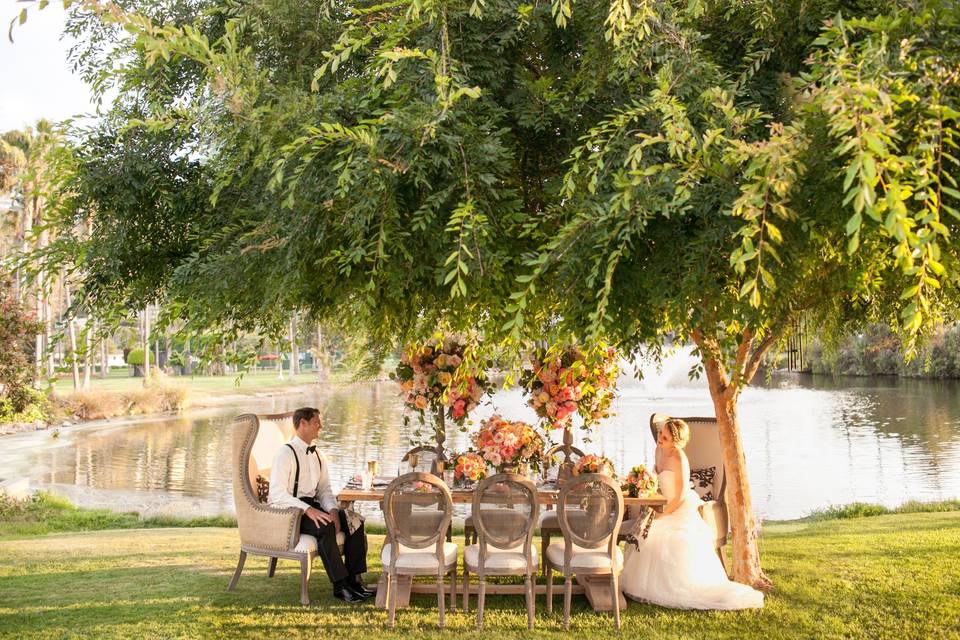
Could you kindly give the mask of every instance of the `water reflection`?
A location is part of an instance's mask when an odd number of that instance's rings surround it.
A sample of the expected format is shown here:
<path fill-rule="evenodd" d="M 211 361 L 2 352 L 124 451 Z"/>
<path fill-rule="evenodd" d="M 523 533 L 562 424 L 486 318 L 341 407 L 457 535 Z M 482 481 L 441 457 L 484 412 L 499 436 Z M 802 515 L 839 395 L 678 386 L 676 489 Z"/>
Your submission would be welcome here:
<path fill-rule="evenodd" d="M 816 508 L 860 500 L 895 505 L 909 499 L 932 500 L 960 496 L 960 384 L 947 382 L 791 377 L 780 377 L 745 392 L 741 404 L 745 446 L 757 513 L 766 518 L 796 518 Z M 42 433 L 0 438 L 0 467 L 5 477 L 27 475 L 35 485 L 48 487 L 83 504 L 154 513 L 231 513 L 229 421 L 235 414 L 249 411 L 272 413 L 310 404 L 322 408 L 326 426 L 320 437 L 331 464 L 335 484 L 339 485 L 359 470 L 366 460 L 380 460 L 383 472 L 395 473 L 415 427 L 404 427 L 402 409 L 393 383 L 369 383 L 313 394 L 258 399 L 204 413 L 107 425 L 86 425 L 66 430 L 57 441 Z M 617 415 L 587 437 L 576 438 L 585 449 L 610 456 L 620 469 L 653 459 L 653 443 L 646 425 L 650 414 L 657 411 L 680 415 L 711 415 L 712 405 L 703 383 L 686 381 L 687 363 L 681 361 L 643 381 L 624 378 L 615 408 Z M 497 410 L 517 419 L 534 420 L 519 391 L 501 391 L 476 416 L 478 420 Z M 468 434 L 454 431 L 447 438 L 453 448 L 467 447 Z"/>

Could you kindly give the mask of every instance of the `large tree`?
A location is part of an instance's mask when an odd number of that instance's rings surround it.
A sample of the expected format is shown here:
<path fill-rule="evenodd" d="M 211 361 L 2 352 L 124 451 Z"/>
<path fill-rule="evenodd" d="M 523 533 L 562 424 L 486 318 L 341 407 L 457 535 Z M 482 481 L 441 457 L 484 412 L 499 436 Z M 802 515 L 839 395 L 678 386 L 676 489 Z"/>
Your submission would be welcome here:
<path fill-rule="evenodd" d="M 88 161 L 113 178 L 78 188 L 105 217 L 94 221 L 92 264 L 81 296 L 139 306 L 156 299 L 188 321 L 234 329 L 266 325 L 279 333 L 290 310 L 300 309 L 319 319 L 336 318 L 384 343 L 433 330 L 439 321 L 453 329 L 480 326 L 489 341 L 516 345 L 527 338 L 613 339 L 630 352 L 660 353 L 665 338 L 696 343 L 716 410 L 724 450 L 736 579 L 764 586 L 736 403 L 765 355 L 804 312 L 826 327 L 874 319 L 901 326 L 910 341 L 953 309 L 957 296 L 955 147 L 959 10 L 953 2 L 805 2 L 641 1 L 521 3 L 503 0 L 362 2 L 88 1 L 75 11 L 70 29 L 87 36 L 76 61 L 98 87 L 118 86 L 117 107 L 91 139 L 112 141 Z M 145 224 L 161 239 L 160 247 L 134 261 Z M 152 169 L 140 180 L 126 170 L 131 159 L 146 159 Z M 179 184 L 191 195 L 180 203 Z"/>

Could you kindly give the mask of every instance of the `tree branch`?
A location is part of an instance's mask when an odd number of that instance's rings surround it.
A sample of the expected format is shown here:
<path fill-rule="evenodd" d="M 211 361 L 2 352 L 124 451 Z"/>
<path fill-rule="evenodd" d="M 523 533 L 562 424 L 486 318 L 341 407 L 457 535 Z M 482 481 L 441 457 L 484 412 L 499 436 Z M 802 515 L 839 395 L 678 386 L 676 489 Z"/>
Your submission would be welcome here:
<path fill-rule="evenodd" d="M 754 351 L 744 370 L 742 379 L 744 385 L 749 384 L 753 378 L 765 354 L 769 349 L 782 335 L 784 326 L 788 323 L 784 322 L 777 328 L 771 329 L 767 336 L 763 339 Z"/>

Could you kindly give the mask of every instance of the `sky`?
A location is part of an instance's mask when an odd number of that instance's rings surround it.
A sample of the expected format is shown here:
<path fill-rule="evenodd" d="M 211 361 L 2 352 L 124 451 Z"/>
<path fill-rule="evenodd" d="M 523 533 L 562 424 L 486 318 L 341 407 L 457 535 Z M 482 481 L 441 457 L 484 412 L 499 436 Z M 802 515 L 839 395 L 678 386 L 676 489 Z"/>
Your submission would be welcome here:
<path fill-rule="evenodd" d="M 90 89 L 72 72 L 66 58 L 71 41 L 60 39 L 66 17 L 62 4 L 51 2 L 44 10 L 37 10 L 36 5 L 28 5 L 28 20 L 22 25 L 16 25 L 13 30 L 13 43 L 6 37 L 11 19 L 16 18 L 21 7 L 10 0 L 0 0 L 0 98 L 0 132 L 22 128 L 44 118 L 54 121 L 93 111 Z"/>

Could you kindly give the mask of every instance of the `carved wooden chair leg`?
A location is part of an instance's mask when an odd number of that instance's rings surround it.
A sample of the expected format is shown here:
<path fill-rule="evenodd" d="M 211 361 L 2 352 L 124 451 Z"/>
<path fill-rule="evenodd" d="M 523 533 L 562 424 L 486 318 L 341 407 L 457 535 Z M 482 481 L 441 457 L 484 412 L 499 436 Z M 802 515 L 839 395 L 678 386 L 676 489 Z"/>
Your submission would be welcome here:
<path fill-rule="evenodd" d="M 466 565 L 464 569 L 463 586 L 463 606 L 464 612 L 469 612 L 469 571 Z"/>
<path fill-rule="evenodd" d="M 247 554 L 245 551 L 241 551 L 239 557 L 238 563 L 233 577 L 230 582 L 228 586 L 228 590 L 234 590 L 243 570 Z"/>
<path fill-rule="evenodd" d="M 300 560 L 301 566 L 301 586 L 300 601 L 302 605 L 307 606 L 311 603 L 310 602 L 308 587 L 311 574 L 312 564 L 310 555 L 308 555 Z"/>
<path fill-rule="evenodd" d="M 531 630 L 534 628 L 534 598 L 535 596 L 532 581 L 532 577 L 529 572 L 525 577 L 527 617 L 528 617 L 528 629 Z"/>
<path fill-rule="evenodd" d="M 618 579 L 615 569 L 611 576 L 611 590 L 613 601 L 613 607 L 616 627 L 619 631 L 621 628 L 620 597 Z"/>
<path fill-rule="evenodd" d="M 553 567 L 547 562 L 546 569 L 546 605 L 548 613 L 553 613 Z"/>
<path fill-rule="evenodd" d="M 546 532 L 541 532 L 541 563 L 542 569 L 545 573 L 549 571 L 549 568 L 546 555 L 550 540 L 550 533 Z"/>
<path fill-rule="evenodd" d="M 485 598 L 486 590 L 486 577 L 481 575 L 479 585 L 478 604 L 477 623 L 477 628 L 482 630 L 484 621 Z"/>
<path fill-rule="evenodd" d="M 450 572 L 450 607 L 451 611 L 456 611 L 456 596 L 458 580 L 458 571 L 457 567 L 453 567 L 455 568 Z"/>
<path fill-rule="evenodd" d="M 564 595 L 564 629 L 569 630 L 572 593 L 572 577 L 570 575 L 565 576 Z"/>
<path fill-rule="evenodd" d="M 439 615 L 439 628 L 442 629 L 445 627 L 445 587 L 443 577 L 444 576 L 443 572 L 439 572 L 437 576 L 437 592 Z"/>
<path fill-rule="evenodd" d="M 268 565 L 268 578 L 274 577 L 278 559 L 277 557 L 270 557 Z"/>
<path fill-rule="evenodd" d="M 395 622 L 396 602 L 398 586 L 396 582 L 397 578 L 396 574 L 388 574 L 387 589 L 388 617 L 388 624 L 390 628 L 395 628 Z"/>

